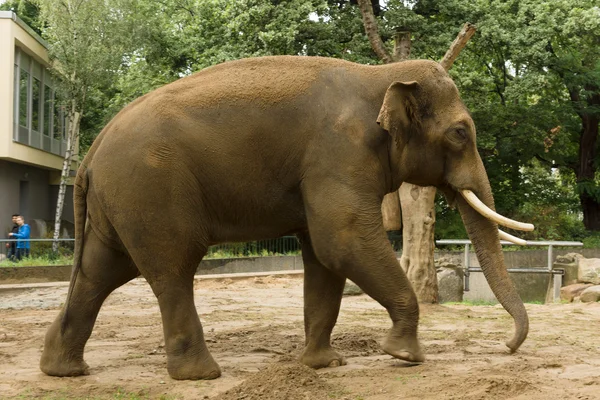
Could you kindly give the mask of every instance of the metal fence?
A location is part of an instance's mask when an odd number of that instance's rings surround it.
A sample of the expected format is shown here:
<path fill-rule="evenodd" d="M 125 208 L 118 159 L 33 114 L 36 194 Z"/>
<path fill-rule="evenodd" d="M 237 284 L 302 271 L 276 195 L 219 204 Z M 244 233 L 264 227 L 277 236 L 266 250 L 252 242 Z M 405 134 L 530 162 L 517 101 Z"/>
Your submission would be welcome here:
<path fill-rule="evenodd" d="M 219 258 L 273 256 L 280 255 L 296 255 L 300 253 L 301 249 L 300 244 L 295 236 L 286 236 L 278 238 L 240 243 L 226 243 L 215 245 L 210 247 L 205 258 Z"/>
<path fill-rule="evenodd" d="M 554 247 L 579 247 L 583 246 L 583 242 L 563 241 L 527 241 L 525 246 L 543 246 L 548 247 L 547 264 L 547 268 L 532 267 L 534 268 L 507 268 L 508 273 L 526 273 L 549 274 L 553 276 L 553 297 L 555 300 L 560 298 L 560 289 L 562 285 L 562 277 L 564 274 L 564 270 L 558 269 L 553 269 L 554 257 Z M 464 269 L 464 291 L 466 292 L 470 290 L 469 286 L 470 272 L 483 272 L 481 268 L 475 268 L 470 266 L 470 252 L 471 240 L 436 240 L 437 245 L 457 245 L 464 246 L 464 257 L 463 261 Z M 511 242 L 505 241 L 499 242 L 504 246 L 518 246 Z"/>

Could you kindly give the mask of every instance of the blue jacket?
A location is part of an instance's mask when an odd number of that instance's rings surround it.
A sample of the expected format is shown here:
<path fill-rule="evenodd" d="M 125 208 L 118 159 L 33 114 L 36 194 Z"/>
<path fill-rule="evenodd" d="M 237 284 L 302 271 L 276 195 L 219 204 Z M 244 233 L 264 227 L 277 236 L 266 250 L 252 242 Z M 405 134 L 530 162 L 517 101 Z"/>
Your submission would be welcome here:
<path fill-rule="evenodd" d="M 18 228 L 18 233 L 12 235 L 14 236 L 11 237 L 18 239 L 29 239 L 30 237 L 30 228 L 28 224 L 24 224 Z M 18 240 L 17 243 L 16 248 L 19 249 L 30 249 L 30 241 L 28 240 Z"/>

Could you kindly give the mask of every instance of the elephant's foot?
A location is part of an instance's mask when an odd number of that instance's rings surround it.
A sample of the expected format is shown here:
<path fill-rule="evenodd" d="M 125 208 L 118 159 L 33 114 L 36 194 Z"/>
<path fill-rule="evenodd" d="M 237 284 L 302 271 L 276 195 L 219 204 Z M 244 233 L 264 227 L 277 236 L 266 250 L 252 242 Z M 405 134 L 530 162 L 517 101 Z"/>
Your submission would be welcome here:
<path fill-rule="evenodd" d="M 89 368 L 87 364 L 83 359 L 83 349 L 85 342 L 83 345 L 80 337 L 74 339 L 65 337 L 60 330 L 61 319 L 62 313 L 52 324 L 45 335 L 44 346 L 40 362 L 40 370 L 49 376 L 68 377 L 84 375 L 89 375 Z"/>
<path fill-rule="evenodd" d="M 52 352 L 45 348 L 40 361 L 40 368 L 46 375 L 61 377 L 71 377 L 85 375 L 89 375 L 89 368 L 86 362 L 81 359 L 76 359 L 60 355 L 52 354 Z"/>
<path fill-rule="evenodd" d="M 424 355 L 422 352 L 416 335 L 412 336 L 410 335 L 398 336 L 394 334 L 393 329 L 387 336 L 381 344 L 382 350 L 393 357 L 413 363 L 422 363 L 425 359 Z"/>
<path fill-rule="evenodd" d="M 209 352 L 206 356 L 196 359 L 191 359 L 182 357 L 170 356 L 168 358 L 167 370 L 171 378 L 178 380 L 208 380 L 215 379 L 221 376 L 221 371 L 219 365 L 215 362 Z"/>
<path fill-rule="evenodd" d="M 303 364 L 315 369 L 330 367 L 336 367 L 344 365 L 347 363 L 344 357 L 343 357 L 331 348 L 332 347 L 316 349 L 311 349 L 307 347 L 301 355 L 300 360 Z"/>

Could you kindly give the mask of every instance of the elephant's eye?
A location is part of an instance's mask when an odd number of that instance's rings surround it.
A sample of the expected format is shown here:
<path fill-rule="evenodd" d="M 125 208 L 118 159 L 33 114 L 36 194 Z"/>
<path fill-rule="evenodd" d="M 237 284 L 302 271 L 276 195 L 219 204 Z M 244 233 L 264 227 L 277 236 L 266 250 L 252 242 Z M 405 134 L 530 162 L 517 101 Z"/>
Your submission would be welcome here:
<path fill-rule="evenodd" d="M 457 129 L 453 129 L 450 131 L 448 133 L 449 138 L 454 142 L 462 144 L 463 143 L 467 140 L 467 133 L 465 129 L 461 128 L 455 128 Z"/>

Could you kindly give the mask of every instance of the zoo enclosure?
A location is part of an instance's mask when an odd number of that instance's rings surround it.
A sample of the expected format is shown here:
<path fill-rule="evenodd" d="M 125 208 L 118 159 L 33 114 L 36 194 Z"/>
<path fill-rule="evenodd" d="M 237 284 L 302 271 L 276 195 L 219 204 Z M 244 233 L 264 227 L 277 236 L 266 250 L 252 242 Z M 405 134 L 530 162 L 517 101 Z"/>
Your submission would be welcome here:
<path fill-rule="evenodd" d="M 526 268 L 507 268 L 508 273 L 522 273 L 545 274 L 549 274 L 553 276 L 553 300 L 560 300 L 560 289 L 562 286 L 562 279 L 565 272 L 563 269 L 553 269 L 554 257 L 554 247 L 583 247 L 583 242 L 565 241 L 527 241 L 526 246 L 547 246 L 547 268 L 534 267 Z M 470 246 L 472 244 L 470 240 L 450 239 L 435 241 L 439 245 L 460 245 L 464 246 L 464 256 L 463 260 L 464 270 L 464 291 L 467 292 L 470 290 L 470 272 L 483 272 L 481 268 L 471 267 L 470 256 Z M 500 241 L 501 245 L 516 246 L 514 243 L 506 241 Z"/>
<path fill-rule="evenodd" d="M 300 253 L 301 247 L 295 236 L 285 236 L 279 238 L 240 243 L 225 243 L 209 247 L 205 259 L 222 258 L 247 257 L 274 256 L 281 255 L 296 255 Z M 26 239 L 31 244 L 31 257 L 44 257 L 53 258 L 57 256 L 52 251 L 52 243 L 56 240 L 52 239 Z M 59 254 L 63 256 L 72 256 L 74 248 L 74 243 L 75 239 L 69 238 L 58 239 L 59 244 Z M 23 239 L 0 239 L 0 254 L 5 256 L 0 258 L 1 262 L 7 255 L 7 249 L 6 244 L 24 241 Z"/>

